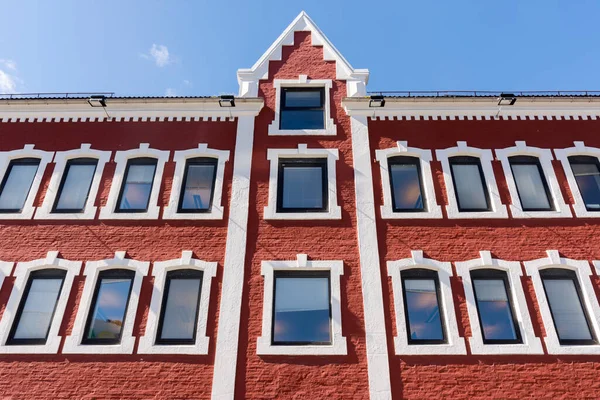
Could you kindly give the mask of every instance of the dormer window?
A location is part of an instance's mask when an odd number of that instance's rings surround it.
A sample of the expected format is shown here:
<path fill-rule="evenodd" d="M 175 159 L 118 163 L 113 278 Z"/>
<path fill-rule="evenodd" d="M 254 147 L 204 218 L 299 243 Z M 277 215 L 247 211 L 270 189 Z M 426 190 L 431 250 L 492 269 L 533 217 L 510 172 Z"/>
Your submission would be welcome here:
<path fill-rule="evenodd" d="M 282 88 L 281 105 L 280 130 L 310 129 L 324 129 L 324 107 L 325 97 L 324 88 L 289 87 L 287 88 Z"/>

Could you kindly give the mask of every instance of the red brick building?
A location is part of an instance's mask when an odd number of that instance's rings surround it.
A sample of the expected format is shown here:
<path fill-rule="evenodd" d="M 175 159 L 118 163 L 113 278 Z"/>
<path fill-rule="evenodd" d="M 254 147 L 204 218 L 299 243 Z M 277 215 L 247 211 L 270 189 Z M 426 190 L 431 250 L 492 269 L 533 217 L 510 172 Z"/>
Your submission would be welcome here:
<path fill-rule="evenodd" d="M 551 94 L 403 93 L 397 96 L 372 96 L 367 93 L 368 70 L 353 69 L 305 13 L 300 14 L 251 69 L 238 70 L 238 97 L 141 98 L 136 97 L 0 98 L 0 395 L 9 398 L 426 398 L 595 398 L 600 387 L 600 247 L 595 240 L 600 212 L 600 100 L 588 93 Z"/>

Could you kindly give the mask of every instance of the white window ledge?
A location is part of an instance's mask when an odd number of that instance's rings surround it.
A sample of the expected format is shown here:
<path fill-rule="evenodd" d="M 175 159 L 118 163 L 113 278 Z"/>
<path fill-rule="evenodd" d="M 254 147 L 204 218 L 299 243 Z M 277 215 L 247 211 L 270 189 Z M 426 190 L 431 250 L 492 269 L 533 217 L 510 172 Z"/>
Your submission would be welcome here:
<path fill-rule="evenodd" d="M 510 208 L 513 218 L 568 218 L 572 216 L 570 208 L 564 201 L 560 188 L 552 163 L 553 158 L 551 150 L 528 146 L 525 141 L 517 141 L 513 147 L 495 150 L 497 159 L 501 161 L 508 188 L 511 198 Z M 531 156 L 538 159 L 541 167 L 552 198 L 551 200 L 556 210 L 548 211 L 527 211 L 523 210 L 509 159 L 514 156 Z"/>
<path fill-rule="evenodd" d="M 471 336 L 469 342 L 472 354 L 544 354 L 540 339 L 534 335 L 533 326 L 529 315 L 521 278 L 522 274 L 520 263 L 516 261 L 508 261 L 492 258 L 490 251 L 480 251 L 480 258 L 462 262 L 455 263 L 458 276 L 462 277 L 471 329 Z M 519 329 L 523 344 L 484 344 L 470 272 L 479 269 L 493 269 L 506 272 L 510 288 L 507 289 L 518 325 L 514 329 Z"/>
<path fill-rule="evenodd" d="M 56 219 L 60 220 L 81 219 L 94 219 L 96 214 L 97 209 L 94 205 L 105 165 L 109 160 L 111 155 L 111 151 L 92 150 L 90 144 L 82 144 L 80 149 L 71 150 L 69 151 L 57 152 L 54 159 L 55 167 L 42 206 L 38 208 L 35 214 L 35 219 Z M 97 165 L 91 183 L 87 200 L 83 212 L 79 213 L 52 213 L 52 209 L 57 199 L 56 197 L 60 189 L 60 186 L 68 161 L 80 158 L 92 158 L 97 160 Z"/>
<path fill-rule="evenodd" d="M 450 280 L 452 269 L 450 262 L 443 262 L 423 257 L 422 250 L 413 250 L 410 258 L 387 262 L 388 275 L 392 280 L 397 335 L 394 337 L 395 351 L 397 355 L 459 355 L 466 354 L 465 339 L 459 336 L 458 328 Z M 444 318 L 445 334 L 448 343 L 442 344 L 409 344 L 408 340 L 409 334 L 409 328 L 407 327 L 401 276 L 401 272 L 412 269 L 425 269 L 437 272 L 438 276 L 442 314 Z"/>
<path fill-rule="evenodd" d="M 149 262 L 138 261 L 126 258 L 126 251 L 117 251 L 113 259 L 94 261 L 87 261 L 84 272 L 86 279 L 71 335 L 67 336 L 62 352 L 66 354 L 133 354 L 135 339 L 132 335 L 143 277 L 147 274 L 149 267 Z M 90 309 L 96 285 L 100 272 L 112 269 L 127 269 L 135 272 L 125 318 L 122 329 L 121 343 L 112 345 L 81 344 L 86 333 L 85 328 L 89 313 L 94 311 Z"/>
<path fill-rule="evenodd" d="M 146 333 L 140 340 L 137 353 L 144 354 L 208 354 L 209 344 L 209 339 L 206 334 L 212 277 L 216 276 L 217 262 L 207 262 L 192 258 L 192 251 L 182 251 L 182 258 L 159 262 L 155 262 L 151 275 L 155 277 L 151 302 L 146 327 Z M 168 271 L 187 269 L 202 271 L 203 275 L 201 286 L 196 332 L 196 343 L 192 345 L 164 345 L 156 344 L 160 314 L 165 292 L 165 285 Z"/>
<path fill-rule="evenodd" d="M 306 254 L 297 254 L 297 260 L 287 261 L 263 261 L 261 271 L 264 278 L 264 290 L 262 336 L 257 339 L 257 355 L 347 355 L 347 350 L 346 338 L 342 335 L 341 308 L 341 289 L 340 278 L 343 273 L 343 261 L 339 260 L 325 261 L 309 261 Z M 332 345 L 272 345 L 273 308 L 274 304 L 274 271 L 330 271 L 331 319 Z"/>

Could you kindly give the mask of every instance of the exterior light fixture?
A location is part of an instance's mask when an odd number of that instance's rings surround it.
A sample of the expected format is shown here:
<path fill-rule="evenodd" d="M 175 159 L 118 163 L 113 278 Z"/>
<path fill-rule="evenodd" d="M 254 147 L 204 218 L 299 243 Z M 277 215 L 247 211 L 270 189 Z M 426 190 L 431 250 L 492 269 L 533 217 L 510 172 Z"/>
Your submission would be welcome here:
<path fill-rule="evenodd" d="M 88 103 L 89 103 L 91 107 L 106 107 L 106 97 L 102 95 L 93 95 L 88 99 Z"/>
<path fill-rule="evenodd" d="M 385 101 L 384 96 L 380 95 L 373 95 L 370 97 L 369 106 L 370 107 L 384 107 L 385 103 Z"/>
<path fill-rule="evenodd" d="M 234 95 L 221 95 L 219 101 L 220 108 L 221 107 L 235 107 Z"/>
<path fill-rule="evenodd" d="M 499 98 L 498 99 L 498 104 L 499 106 L 506 105 L 512 105 L 516 102 L 517 98 L 514 94 L 510 93 L 501 93 Z"/>

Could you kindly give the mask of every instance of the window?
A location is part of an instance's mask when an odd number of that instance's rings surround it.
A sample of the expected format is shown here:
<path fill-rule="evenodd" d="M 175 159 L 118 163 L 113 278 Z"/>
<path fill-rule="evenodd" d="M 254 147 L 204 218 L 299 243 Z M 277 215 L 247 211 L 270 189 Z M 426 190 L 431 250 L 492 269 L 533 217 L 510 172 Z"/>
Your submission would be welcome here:
<path fill-rule="evenodd" d="M 489 197 L 485 179 L 479 158 L 468 156 L 456 156 L 449 159 L 453 182 L 459 211 L 490 211 Z"/>
<path fill-rule="evenodd" d="M 406 320 L 406 324 L 408 328 L 408 344 L 438 344 L 447 342 L 443 324 L 443 318 L 440 306 L 440 295 L 438 275 L 436 271 L 415 268 L 407 270 L 401 272 L 402 280 L 402 288 Z"/>
<path fill-rule="evenodd" d="M 568 160 L 578 188 L 581 196 L 585 205 L 585 209 L 590 212 L 595 212 L 600 211 L 600 168 L 597 157 L 585 156 L 569 156 Z"/>
<path fill-rule="evenodd" d="M 84 344 L 116 344 L 120 343 L 133 281 L 136 272 L 130 270 L 116 269 L 103 271 L 99 274 L 85 330 L 85 336 L 82 342 Z"/>
<path fill-rule="evenodd" d="M 32 158 L 22 158 L 11 161 L 0 185 L 0 213 L 20 213 L 23 209 L 27 200 L 40 164 L 40 159 Z"/>
<path fill-rule="evenodd" d="M 18 308 L 16 316 L 7 341 L 7 345 L 18 345 L 45 344 L 47 340 L 50 328 L 67 271 L 58 269 L 46 269 L 32 272 L 25 288 L 24 293 Z"/>
<path fill-rule="evenodd" d="M 284 159 L 279 161 L 277 208 L 277 212 L 302 212 L 327 211 L 328 200 L 327 181 L 327 159 Z"/>
<path fill-rule="evenodd" d="M 85 208 L 96 169 L 98 163 L 98 159 L 83 158 L 77 159 L 69 160 L 66 165 L 63 176 L 52 212 L 57 213 L 70 213 L 83 212 Z"/>
<path fill-rule="evenodd" d="M 125 176 L 117 204 L 116 212 L 147 212 L 157 164 L 157 160 L 152 158 L 137 158 L 129 160 L 125 172 Z"/>
<path fill-rule="evenodd" d="M 511 301 L 510 288 L 506 272 L 492 269 L 478 269 L 471 272 L 471 276 L 476 303 L 479 321 L 484 344 L 495 344 L 522 343 L 520 332 Z"/>
<path fill-rule="evenodd" d="M 158 327 L 157 344 L 194 344 L 196 339 L 196 330 L 198 318 L 198 312 L 203 275 L 202 271 L 192 270 L 176 270 L 167 273 L 162 306 Z"/>
<path fill-rule="evenodd" d="M 509 161 L 523 211 L 544 211 L 553 210 L 552 198 L 541 166 L 538 158 L 530 156 L 514 156 L 509 158 Z"/>
<path fill-rule="evenodd" d="M 575 345 L 583 345 L 596 344 L 597 342 L 590 324 L 586 309 L 583 304 L 581 291 L 578 281 L 577 276 L 574 271 L 558 268 L 548 268 L 540 271 L 540 274 L 548 304 L 560 344 Z"/>
<path fill-rule="evenodd" d="M 280 129 L 285 130 L 310 129 L 324 129 L 325 118 L 324 115 L 325 92 L 324 88 L 282 87 L 280 125 Z"/>
<path fill-rule="evenodd" d="M 285 272 L 280 271 L 275 273 L 274 302 L 272 345 L 302 345 L 306 344 L 331 345 L 331 314 L 329 273 Z"/>
<path fill-rule="evenodd" d="M 218 160 L 214 158 L 199 157 L 187 160 L 179 201 L 178 212 L 186 213 L 203 212 L 209 212 L 212 205 Z"/>
<path fill-rule="evenodd" d="M 388 166 L 392 190 L 391 192 L 394 212 L 414 212 L 425 211 L 423 187 L 422 183 L 419 159 L 415 157 L 397 156 L 388 158 Z"/>

